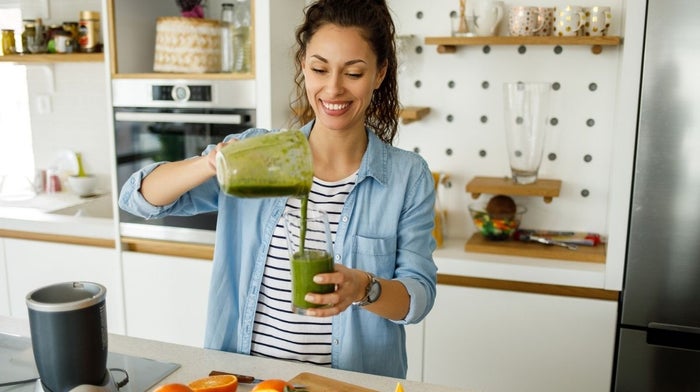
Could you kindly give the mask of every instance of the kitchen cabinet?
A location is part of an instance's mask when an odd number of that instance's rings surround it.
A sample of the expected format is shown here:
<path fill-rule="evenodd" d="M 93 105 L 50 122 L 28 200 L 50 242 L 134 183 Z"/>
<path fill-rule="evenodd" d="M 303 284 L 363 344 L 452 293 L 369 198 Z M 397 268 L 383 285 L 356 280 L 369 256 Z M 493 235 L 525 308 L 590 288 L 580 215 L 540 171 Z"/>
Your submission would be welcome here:
<path fill-rule="evenodd" d="M 583 391 L 588 392 L 609 391 L 613 360 L 617 301 L 591 299 L 456 286 L 440 284 L 438 288 L 436 304 L 425 322 L 424 382 L 496 392 L 503 391 Z"/>
<path fill-rule="evenodd" d="M 0 287 L 9 288 L 9 280 L 7 274 L 7 268 L 5 258 L 4 243 L 4 239 L 0 237 Z M 10 316 L 10 305 L 9 298 L 10 292 L 8 288 L 4 290 L 0 290 L 0 315 Z"/>
<path fill-rule="evenodd" d="M 122 253 L 126 326 L 126 335 L 192 346 L 203 347 L 210 278 L 212 267 L 211 261 L 195 258 L 179 257 L 127 251 Z"/>
<path fill-rule="evenodd" d="M 3 238 L 7 278 L 7 291 L 9 298 L 9 315 L 13 317 L 28 318 L 25 295 L 38 288 L 51 284 L 70 281 L 90 281 L 104 285 L 108 291 L 106 301 L 108 330 L 113 333 L 124 333 L 124 326 L 122 285 L 118 251 L 114 248 L 9 238 Z"/>
<path fill-rule="evenodd" d="M 104 53 L 77 53 L 75 54 L 28 54 L 8 55 L 0 56 L 0 62 L 11 62 L 23 64 L 61 63 L 98 62 L 104 62 Z"/>

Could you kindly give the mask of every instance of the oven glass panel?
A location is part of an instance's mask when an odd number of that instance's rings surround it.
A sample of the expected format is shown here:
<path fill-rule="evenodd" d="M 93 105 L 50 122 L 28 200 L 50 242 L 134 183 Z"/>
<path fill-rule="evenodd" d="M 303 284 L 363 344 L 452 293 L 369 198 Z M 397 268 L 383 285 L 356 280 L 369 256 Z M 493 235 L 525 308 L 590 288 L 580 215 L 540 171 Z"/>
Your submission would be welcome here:
<path fill-rule="evenodd" d="M 199 155 L 210 144 L 216 144 L 229 134 L 239 133 L 254 126 L 255 111 L 251 110 L 193 109 L 135 108 L 115 108 L 115 143 L 117 159 L 117 167 L 118 187 L 121 188 L 131 174 L 149 164 L 162 161 L 175 161 Z M 120 210 L 120 222 L 179 227 L 209 230 L 214 230 L 216 223 L 216 212 L 187 217 L 172 216 L 159 219 L 146 220 Z"/>

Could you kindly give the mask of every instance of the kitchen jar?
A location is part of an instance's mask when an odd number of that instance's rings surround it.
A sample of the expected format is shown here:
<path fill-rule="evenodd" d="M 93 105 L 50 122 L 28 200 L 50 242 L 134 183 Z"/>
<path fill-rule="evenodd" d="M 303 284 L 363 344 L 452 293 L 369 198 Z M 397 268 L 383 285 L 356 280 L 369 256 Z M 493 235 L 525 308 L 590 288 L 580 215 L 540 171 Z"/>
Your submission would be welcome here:
<path fill-rule="evenodd" d="M 9 55 L 16 54 L 15 39 L 14 34 L 14 30 L 8 29 L 3 29 L 1 33 L 2 39 L 2 44 L 1 48 L 0 55 Z"/>
<path fill-rule="evenodd" d="M 99 12 L 93 11 L 80 11 L 79 30 L 79 46 L 80 52 L 90 53 L 101 51 L 100 30 L 100 16 Z"/>

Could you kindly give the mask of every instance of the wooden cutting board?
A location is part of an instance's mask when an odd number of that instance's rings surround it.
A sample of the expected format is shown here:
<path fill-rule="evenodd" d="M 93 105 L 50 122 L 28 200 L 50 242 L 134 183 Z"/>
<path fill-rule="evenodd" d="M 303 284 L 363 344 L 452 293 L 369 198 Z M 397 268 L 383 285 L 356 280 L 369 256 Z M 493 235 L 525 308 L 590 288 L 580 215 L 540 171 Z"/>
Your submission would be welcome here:
<path fill-rule="evenodd" d="M 288 381 L 295 385 L 302 385 L 306 386 L 309 392 L 326 392 L 330 391 L 337 392 L 379 392 L 375 390 L 362 387 L 348 383 L 307 372 L 303 372 Z"/>

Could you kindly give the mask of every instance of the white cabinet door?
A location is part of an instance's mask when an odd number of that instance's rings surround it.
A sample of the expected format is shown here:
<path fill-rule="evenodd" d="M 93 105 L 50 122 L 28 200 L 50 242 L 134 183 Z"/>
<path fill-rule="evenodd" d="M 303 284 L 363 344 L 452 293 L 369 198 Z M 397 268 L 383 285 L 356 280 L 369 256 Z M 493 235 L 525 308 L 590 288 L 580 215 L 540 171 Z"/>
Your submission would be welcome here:
<path fill-rule="evenodd" d="M 28 313 L 25 300 L 27 294 L 35 289 L 56 283 L 72 281 L 88 281 L 102 284 L 107 290 L 106 300 L 108 331 L 112 333 L 124 333 L 124 318 L 121 273 L 119 263 L 119 255 L 117 249 L 28 240 L 11 239 L 5 238 L 4 241 L 10 310 L 10 316 L 28 319 Z"/>
<path fill-rule="evenodd" d="M 425 382 L 490 392 L 565 391 L 580 391 L 584 392 L 609 391 L 613 361 L 617 308 L 617 302 L 600 300 L 439 285 L 436 304 L 425 322 Z"/>
<path fill-rule="evenodd" d="M 199 347 L 203 345 L 212 262 L 207 260 L 167 256 L 133 252 L 123 252 L 122 256 L 125 292 L 126 324 L 127 335 L 137 337 Z"/>
<path fill-rule="evenodd" d="M 423 350 L 424 346 L 423 342 L 424 336 L 424 324 L 422 321 L 421 323 L 408 325 L 406 327 L 406 340 L 408 363 L 407 379 L 413 381 L 422 381 L 423 377 Z"/>
<path fill-rule="evenodd" d="M 0 316 L 10 316 L 9 284 L 9 280 L 7 276 L 7 270 L 5 258 L 4 243 L 4 239 L 0 237 Z"/>

